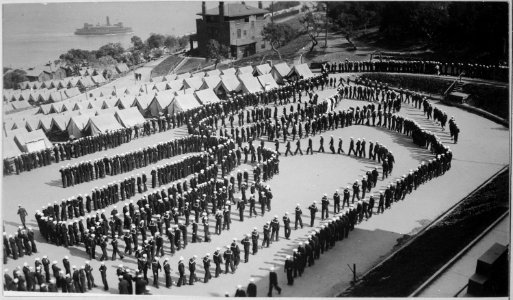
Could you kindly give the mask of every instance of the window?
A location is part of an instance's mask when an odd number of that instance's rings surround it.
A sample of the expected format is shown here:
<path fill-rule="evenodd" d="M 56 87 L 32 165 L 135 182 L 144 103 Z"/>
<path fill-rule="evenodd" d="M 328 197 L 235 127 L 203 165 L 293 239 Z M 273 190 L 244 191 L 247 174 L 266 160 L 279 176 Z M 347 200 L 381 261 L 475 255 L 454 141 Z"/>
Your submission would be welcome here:
<path fill-rule="evenodd" d="M 247 31 L 245 29 L 243 32 L 244 37 L 245 36 L 247 35 Z"/>
<path fill-rule="evenodd" d="M 237 38 L 241 38 L 241 29 L 237 29 Z"/>
<path fill-rule="evenodd" d="M 243 20 L 246 22 L 249 22 L 249 17 L 247 17 Z"/>
<path fill-rule="evenodd" d="M 261 45 L 261 49 L 265 49 L 266 45 L 265 47 L 265 43 L 264 41 Z"/>
<path fill-rule="evenodd" d="M 251 21 L 251 27 L 253 30 L 255 26 L 255 22 L 253 21 Z"/>

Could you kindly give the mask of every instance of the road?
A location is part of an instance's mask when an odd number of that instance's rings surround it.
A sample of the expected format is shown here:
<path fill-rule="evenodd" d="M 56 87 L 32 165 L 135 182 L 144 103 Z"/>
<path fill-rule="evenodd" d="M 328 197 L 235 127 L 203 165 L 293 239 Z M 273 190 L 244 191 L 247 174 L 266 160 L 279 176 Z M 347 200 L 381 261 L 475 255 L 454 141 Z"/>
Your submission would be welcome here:
<path fill-rule="evenodd" d="M 294 288 L 287 287 L 282 267 L 284 259 L 311 230 L 309 226 L 292 232 L 291 240 L 281 239 L 249 259 L 249 264 L 242 263 L 235 274 L 222 275 L 206 284 L 199 282 L 193 286 L 175 287 L 169 290 L 164 287 L 161 275 L 161 289 L 149 288 L 152 294 L 169 294 L 187 296 L 223 296 L 226 291 L 233 295 L 237 283 L 246 286 L 250 278 L 254 278 L 258 287 L 258 296 L 267 295 L 269 266 L 278 266 L 279 285 L 283 288 L 282 296 L 305 296 L 326 297 L 336 295 L 349 286 L 352 276 L 346 264 L 356 264 L 358 275 L 364 272 L 379 262 L 396 244 L 403 235 L 414 233 L 462 198 L 504 166 L 509 164 L 509 130 L 495 123 L 457 108 L 434 103 L 450 116 L 454 116 L 461 130 L 459 144 L 452 144 L 448 133 L 423 116 L 422 112 L 404 104 L 400 114 L 416 120 L 422 126 L 436 133 L 444 143 L 450 144 L 454 157 L 451 170 L 443 176 L 435 179 L 422 186 L 383 214 L 377 215 L 359 225 L 346 240 L 337 244 L 333 250 L 324 255 L 295 282 Z M 174 280 L 177 280 L 177 260 L 182 255 L 186 260 L 197 254 L 200 260 L 208 251 L 211 255 L 217 247 L 224 247 L 235 237 L 240 238 L 256 226 L 261 234 L 263 224 L 275 215 L 281 218 L 286 211 L 292 212 L 298 202 L 304 209 L 315 200 L 319 201 L 323 193 L 330 195 L 337 189 L 342 189 L 377 164 L 368 160 L 338 155 L 316 153 L 308 156 L 280 157 L 280 173 L 268 182 L 274 195 L 271 211 L 264 216 L 249 219 L 247 214 L 244 222 L 239 222 L 237 215 L 233 213 L 231 230 L 214 237 L 212 242 L 191 244 L 170 258 Z M 18 202 L 23 204 L 29 213 L 29 223 L 35 227 L 34 212 L 48 203 L 89 191 L 94 184 L 100 186 L 111 182 L 114 178 L 107 178 L 70 189 L 61 189 L 58 168 L 66 162 L 39 169 L 21 175 L 4 177 L 3 184 L 3 215 L 6 233 L 14 232 L 19 224 L 19 219 L 15 213 Z M 391 178 L 377 182 L 381 189 L 423 161 L 432 157 L 427 151 L 417 148 L 407 137 L 378 128 L 363 126 L 353 126 L 325 133 L 326 144 L 330 135 L 344 139 L 344 151 L 348 149 L 349 136 L 383 143 L 392 151 L 397 161 Z M 39 257 L 47 253 L 50 259 L 60 261 L 64 255 L 69 255 L 72 264 L 82 265 L 85 258 L 84 248 L 80 247 L 62 248 L 45 243 L 38 240 Z M 182 127 L 179 132 L 167 132 L 141 139 L 112 150 L 88 156 L 83 159 L 92 159 L 133 149 L 184 134 Z M 116 293 L 115 267 L 120 263 L 131 268 L 136 268 L 134 257 L 128 257 L 121 261 L 107 261 L 110 288 L 109 293 Z M 11 269 L 26 262 L 32 263 L 34 256 L 16 260 L 10 259 L 7 266 Z M 360 101 L 343 100 L 337 109 L 364 104 Z M 321 99 L 335 93 L 334 88 L 319 92 Z M 198 277 L 203 278 L 202 265 L 198 263 Z M 101 283 L 92 292 L 102 294 Z M 93 269 L 98 270 L 99 261 L 92 261 Z M 317 148 L 319 136 L 314 137 L 314 148 Z M 96 271 L 95 276 L 98 284 L 100 274 Z M 166 256 L 169 249 L 166 239 Z M 301 143 L 306 149 L 306 139 Z M 275 147 L 268 142 L 267 147 Z"/>

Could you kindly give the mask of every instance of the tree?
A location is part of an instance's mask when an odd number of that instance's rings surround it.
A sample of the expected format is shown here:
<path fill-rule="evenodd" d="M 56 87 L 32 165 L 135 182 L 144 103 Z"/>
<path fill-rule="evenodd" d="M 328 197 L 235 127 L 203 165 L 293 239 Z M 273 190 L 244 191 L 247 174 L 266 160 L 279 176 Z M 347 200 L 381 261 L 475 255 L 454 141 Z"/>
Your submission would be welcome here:
<path fill-rule="evenodd" d="M 308 52 L 312 52 L 314 48 L 318 45 L 318 38 L 321 32 L 323 32 L 325 25 L 325 18 L 323 14 L 315 13 L 309 10 L 304 16 L 300 17 L 299 21 L 303 26 L 305 31 L 311 39 L 312 44 Z"/>
<path fill-rule="evenodd" d="M 222 58 L 224 58 L 228 57 L 229 51 L 228 47 L 224 46 L 226 45 L 221 45 L 218 41 L 214 39 L 210 39 L 207 45 L 207 58 L 213 60 L 215 60 L 215 64 L 214 68 L 216 68 L 218 63 L 220 62 Z"/>
<path fill-rule="evenodd" d="M 18 89 L 18 85 L 20 82 L 27 81 L 26 72 L 22 70 L 17 69 L 12 71 L 11 71 L 4 74 L 3 79 L 3 85 L 5 89 Z"/>
<path fill-rule="evenodd" d="M 116 60 L 117 61 L 121 61 L 122 54 L 125 52 L 124 48 L 122 47 L 120 43 L 109 43 L 99 48 L 96 52 L 96 58 L 100 59 L 100 58 L 105 56 L 109 56 Z"/>
<path fill-rule="evenodd" d="M 164 44 L 169 50 L 173 49 L 177 46 L 178 42 L 177 38 L 175 36 L 169 35 L 165 37 Z"/>
<path fill-rule="evenodd" d="M 149 50 L 162 47 L 163 46 L 164 46 L 165 37 L 161 34 L 159 34 L 151 33 L 149 38 L 146 41 L 146 45 L 148 46 Z"/>
<path fill-rule="evenodd" d="M 282 60 L 281 54 L 277 49 L 282 46 L 288 42 L 295 37 L 297 33 L 290 25 L 282 23 L 268 23 L 262 30 L 262 35 L 265 41 L 269 42 L 273 51 L 277 54 L 280 60 Z"/>
<path fill-rule="evenodd" d="M 178 43 L 180 48 L 186 48 L 189 43 L 189 36 L 185 35 L 183 36 L 182 36 L 178 39 Z"/>
<path fill-rule="evenodd" d="M 133 48 L 136 50 L 142 50 L 144 48 L 144 44 L 141 38 L 135 35 L 131 37 L 131 43 L 133 44 Z"/>
<path fill-rule="evenodd" d="M 117 64 L 117 61 L 113 58 L 111 56 L 107 55 L 107 56 L 100 57 L 98 60 L 99 64 L 103 67 L 115 65 Z"/>

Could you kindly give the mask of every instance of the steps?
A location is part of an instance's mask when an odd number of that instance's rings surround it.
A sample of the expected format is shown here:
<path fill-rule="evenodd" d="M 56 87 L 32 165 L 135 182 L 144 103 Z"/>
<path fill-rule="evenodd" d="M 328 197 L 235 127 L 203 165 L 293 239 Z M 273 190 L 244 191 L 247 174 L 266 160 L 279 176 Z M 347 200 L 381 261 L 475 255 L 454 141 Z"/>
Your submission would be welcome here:
<path fill-rule="evenodd" d="M 455 84 L 453 89 L 452 92 L 463 92 L 463 87 L 465 84 L 459 81 L 458 80 Z"/>

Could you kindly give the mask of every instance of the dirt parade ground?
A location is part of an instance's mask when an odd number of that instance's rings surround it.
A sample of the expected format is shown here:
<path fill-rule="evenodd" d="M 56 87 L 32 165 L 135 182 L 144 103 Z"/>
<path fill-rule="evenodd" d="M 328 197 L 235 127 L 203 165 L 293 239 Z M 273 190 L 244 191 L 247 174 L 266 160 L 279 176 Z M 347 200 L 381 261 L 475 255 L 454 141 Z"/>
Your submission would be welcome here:
<path fill-rule="evenodd" d="M 211 242 L 190 243 L 171 257 L 168 239 L 164 238 L 165 257 L 169 257 L 174 282 L 178 281 L 178 260 L 183 256 L 188 276 L 187 261 L 197 254 L 197 275 L 200 280 L 193 285 L 165 287 L 164 272 L 160 273 L 158 289 L 152 286 L 153 279 L 150 270 L 148 289 L 151 294 L 191 296 L 224 296 L 227 291 L 232 297 L 238 285 L 246 286 L 252 277 L 258 288 L 257 296 L 266 296 L 269 288 L 269 268 L 277 267 L 279 285 L 282 289 L 280 297 L 327 297 L 337 295 L 350 285 L 353 275 L 347 266 L 355 264 L 357 274 L 361 274 L 381 261 L 405 234 L 414 234 L 509 163 L 509 129 L 471 113 L 433 101 L 432 104 L 455 118 L 461 131 L 458 143 L 454 145 L 447 128 L 444 132 L 433 120 L 428 120 L 419 109 L 404 102 L 398 114 L 417 121 L 420 126 L 436 134 L 444 144 L 449 146 L 453 154 L 452 167 L 447 173 L 424 184 L 382 214 L 376 214 L 361 223 L 349 234 L 349 238 L 339 242 L 296 279 L 293 286 L 288 286 L 283 268 L 285 259 L 310 233 L 308 206 L 316 200 L 320 209 L 320 201 L 325 192 L 331 200 L 329 215 L 333 214 L 333 193 L 362 179 L 365 172 L 376 167 L 380 175 L 376 186 L 371 192 L 374 196 L 397 179 L 433 156 L 429 151 L 413 144 L 411 137 L 379 127 L 355 125 L 321 133 L 324 137 L 326 153 L 318 153 L 320 134 L 313 137 L 314 155 L 284 156 L 285 144 L 280 138 L 280 173 L 265 183 L 271 187 L 273 195 L 271 209 L 262 216 L 257 203 L 258 216 L 250 218 L 247 207 L 243 223 L 239 221 L 238 210 L 233 206 L 231 215 L 232 221 L 230 230 L 223 230 L 220 236 L 213 234 L 215 221 L 210 217 Z M 35 230 L 38 253 L 15 260 L 10 258 L 4 268 L 11 270 L 25 262 L 33 266 L 35 258 L 47 255 L 51 262 L 56 260 L 61 267 L 64 256 L 69 256 L 71 265 L 82 266 L 88 257 L 83 246 L 65 248 L 48 243 L 39 234 L 34 214 L 48 204 L 81 194 L 87 194 L 95 187 L 100 187 L 134 174 L 149 173 L 153 167 L 174 161 L 186 155 L 177 156 L 129 173 L 112 176 L 68 188 L 62 188 L 59 168 L 68 164 L 123 153 L 186 135 L 186 127 L 176 129 L 140 138 L 115 148 L 15 175 L 3 177 L 2 214 L 6 234 L 15 232 L 21 223 L 16 211 L 19 203 L 28 211 L 27 224 Z M 259 249 L 257 255 L 250 255 L 248 263 L 241 262 L 234 274 L 228 273 L 203 283 L 203 268 L 201 260 L 207 252 L 213 254 L 218 246 L 222 249 L 236 238 L 240 240 L 256 226 L 261 238 L 263 225 L 277 215 L 281 224 L 279 241 L 273 241 L 269 248 Z M 396 162 L 390 177 L 381 180 L 381 165 L 376 161 L 347 155 L 350 137 L 382 143 L 393 153 Z M 96 287 L 86 294 L 118 294 L 116 270 L 119 264 L 137 271 L 137 259 L 131 254 L 122 259 L 110 260 L 112 247 L 108 245 L 109 258 L 106 262 L 110 291 L 104 292 L 99 270 L 99 259 L 91 261 Z M 293 224 L 296 203 L 302 206 L 304 227 L 295 230 L 293 225 L 290 239 L 284 239 L 281 218 L 288 211 Z M 343 141 L 343 148 L 346 154 L 331 154 L 328 145 L 331 134 L 335 139 L 335 149 L 339 136 Z M 362 101 L 342 100 L 335 110 L 368 104 Z M 320 100 L 334 95 L 336 90 L 332 88 L 318 91 Z M 313 226 L 317 227 L 322 223 L 320 210 Z M 305 154 L 308 139 L 304 137 L 300 143 Z M 243 165 L 232 172 L 233 175 L 240 169 L 250 169 L 251 165 Z M 266 147 L 274 150 L 274 144 L 266 140 Z M 116 204 L 120 211 L 127 201 Z M 124 251 L 124 242 L 119 240 L 120 250 Z M 198 236 L 203 237 L 201 225 Z M 105 209 L 109 214 L 112 206 Z M 290 149 L 295 150 L 295 141 Z M 211 271 L 216 267 L 212 262 Z M 141 197 L 136 195 L 134 202 Z"/>

